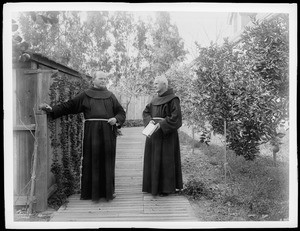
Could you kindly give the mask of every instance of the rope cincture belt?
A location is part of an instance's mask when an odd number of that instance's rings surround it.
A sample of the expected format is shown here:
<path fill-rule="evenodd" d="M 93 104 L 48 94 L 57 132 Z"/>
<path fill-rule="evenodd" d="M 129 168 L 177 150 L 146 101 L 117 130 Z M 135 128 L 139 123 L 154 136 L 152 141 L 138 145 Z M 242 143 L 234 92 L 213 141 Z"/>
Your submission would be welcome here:
<path fill-rule="evenodd" d="M 106 121 L 107 123 L 108 119 L 96 118 L 92 118 L 90 119 L 85 119 L 85 121 Z"/>
<path fill-rule="evenodd" d="M 164 120 L 166 118 L 158 117 L 154 117 L 151 119 L 155 119 Z"/>
<path fill-rule="evenodd" d="M 85 119 L 85 121 L 104 121 L 108 122 L 108 119 L 96 118 L 92 118 L 90 119 Z M 112 132 L 114 128 L 113 127 L 112 125 Z"/>

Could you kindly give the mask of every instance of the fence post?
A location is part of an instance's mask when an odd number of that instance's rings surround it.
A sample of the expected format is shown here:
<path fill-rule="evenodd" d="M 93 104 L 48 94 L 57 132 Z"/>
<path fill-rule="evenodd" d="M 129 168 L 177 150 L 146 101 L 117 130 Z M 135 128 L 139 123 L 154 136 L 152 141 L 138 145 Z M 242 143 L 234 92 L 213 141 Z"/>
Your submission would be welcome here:
<path fill-rule="evenodd" d="M 37 201 L 36 206 L 36 210 L 39 211 L 44 211 L 47 209 L 48 185 L 48 161 L 47 128 L 47 116 L 42 114 L 37 114 L 36 117 L 36 121 L 38 129 L 37 134 L 37 157 L 36 182 L 35 193 Z"/>
<path fill-rule="evenodd" d="M 224 153 L 225 153 L 224 157 L 225 157 L 224 163 L 225 179 L 225 186 L 227 183 L 227 163 L 228 165 L 227 160 L 227 156 L 226 143 L 227 145 L 226 141 L 227 142 L 226 138 L 227 134 L 226 121 L 225 119 L 224 121 L 224 135 L 225 139 L 224 146 Z"/>
<path fill-rule="evenodd" d="M 48 166 L 49 162 L 48 159 L 49 154 L 48 145 L 48 135 L 47 116 L 45 112 L 39 109 L 39 105 L 44 102 L 49 102 L 49 97 L 48 95 L 50 79 L 49 74 L 53 71 L 37 70 L 37 88 L 36 107 L 35 112 L 36 110 L 37 140 L 37 156 L 36 177 L 36 181 L 35 194 L 37 199 L 36 204 L 35 211 L 44 211 L 47 209 L 48 191 Z"/>

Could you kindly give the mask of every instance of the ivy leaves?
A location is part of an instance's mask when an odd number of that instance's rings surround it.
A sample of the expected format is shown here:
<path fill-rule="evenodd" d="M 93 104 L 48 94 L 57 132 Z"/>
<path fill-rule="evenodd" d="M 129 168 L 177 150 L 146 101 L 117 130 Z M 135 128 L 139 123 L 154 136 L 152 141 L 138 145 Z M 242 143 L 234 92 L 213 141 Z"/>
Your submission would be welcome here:
<path fill-rule="evenodd" d="M 68 196 L 79 191 L 80 189 L 79 185 L 80 181 L 80 171 L 82 147 L 83 129 L 82 114 L 78 114 L 74 115 L 62 116 L 59 120 L 49 120 L 50 137 L 51 141 L 52 153 L 53 154 L 52 159 L 51 171 L 55 176 L 58 190 L 52 198 L 50 198 L 49 203 L 59 206 L 65 202 Z M 49 93 L 51 104 L 57 104 L 57 102 L 64 102 L 72 98 L 82 90 L 88 88 L 88 83 L 83 79 L 76 78 L 75 80 L 64 74 L 60 73 L 52 75 L 52 82 Z"/>

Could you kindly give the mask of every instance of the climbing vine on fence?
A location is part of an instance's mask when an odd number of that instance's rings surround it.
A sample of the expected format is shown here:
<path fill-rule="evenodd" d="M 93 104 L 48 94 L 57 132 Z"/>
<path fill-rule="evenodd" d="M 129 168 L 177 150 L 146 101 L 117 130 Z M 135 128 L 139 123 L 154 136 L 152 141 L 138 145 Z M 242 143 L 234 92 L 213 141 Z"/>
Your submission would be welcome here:
<path fill-rule="evenodd" d="M 55 176 L 58 190 L 56 192 L 49 200 L 49 204 L 54 207 L 59 206 L 65 202 L 67 197 L 74 193 L 80 192 L 80 171 L 82 147 L 83 129 L 83 114 L 77 114 L 75 115 L 71 115 L 63 116 L 55 120 L 49 119 L 49 124 L 51 144 L 53 156 L 51 170 Z M 71 77 L 62 73 L 57 73 L 52 76 L 53 83 L 50 88 L 50 97 L 51 105 L 53 105 L 64 102 L 72 98 L 80 92 L 88 87 L 88 82 L 83 79 Z"/>

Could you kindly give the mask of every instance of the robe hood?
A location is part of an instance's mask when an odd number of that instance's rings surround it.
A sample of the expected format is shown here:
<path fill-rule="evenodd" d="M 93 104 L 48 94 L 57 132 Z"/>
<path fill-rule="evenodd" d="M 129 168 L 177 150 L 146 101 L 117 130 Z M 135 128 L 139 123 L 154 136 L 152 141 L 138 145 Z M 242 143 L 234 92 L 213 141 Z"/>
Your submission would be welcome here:
<path fill-rule="evenodd" d="M 112 94 L 112 92 L 108 91 L 106 87 L 101 88 L 97 88 L 93 87 L 85 91 L 85 94 L 90 97 L 92 98 L 99 99 L 104 99 L 109 98 Z"/>
<path fill-rule="evenodd" d="M 161 105 L 166 103 L 170 101 L 175 98 L 177 98 L 179 97 L 175 95 L 172 88 L 169 89 L 160 96 L 156 96 L 152 99 L 151 104 L 154 105 Z"/>

